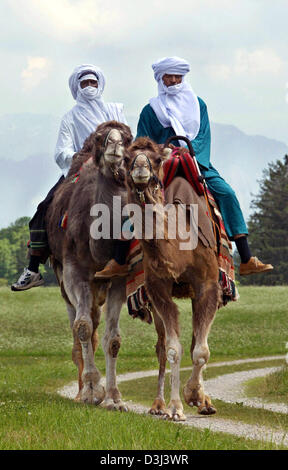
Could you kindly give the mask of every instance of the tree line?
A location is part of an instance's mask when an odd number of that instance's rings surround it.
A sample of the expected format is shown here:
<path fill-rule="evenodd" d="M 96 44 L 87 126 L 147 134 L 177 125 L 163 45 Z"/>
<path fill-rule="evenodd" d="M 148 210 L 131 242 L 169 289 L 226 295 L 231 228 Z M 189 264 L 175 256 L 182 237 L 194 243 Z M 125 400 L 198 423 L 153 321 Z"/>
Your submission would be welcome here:
<path fill-rule="evenodd" d="M 264 170 L 259 192 L 252 201 L 253 212 L 248 221 L 249 239 L 252 254 L 266 263 L 270 263 L 274 266 L 274 270 L 268 273 L 244 277 L 237 277 L 241 284 L 264 285 L 283 285 L 288 284 L 288 155 L 284 155 L 284 159 L 269 164 L 268 168 Z M 27 242 L 29 238 L 28 217 L 23 217 L 18 219 L 8 227 L 0 230 L 0 286 L 9 285 L 15 281 L 28 263 L 27 254 Z M 47 264 L 41 267 L 41 271 L 45 278 L 45 285 L 52 285 L 57 283 L 52 269 Z M 236 266 L 239 262 L 236 255 Z"/>
<path fill-rule="evenodd" d="M 252 254 L 258 257 L 262 261 L 266 263 L 270 263 L 274 266 L 274 270 L 265 274 L 258 274 L 254 276 L 241 277 L 240 284 L 265 285 L 281 285 L 288 284 L 288 155 L 285 155 L 283 160 L 278 160 L 268 165 L 268 168 L 263 171 L 263 175 L 261 180 L 259 193 L 253 199 L 251 205 L 253 212 L 248 221 L 249 239 Z"/>
<path fill-rule="evenodd" d="M 28 224 L 30 219 L 29 217 L 21 217 L 7 227 L 0 230 L 0 286 L 4 286 L 9 285 L 16 281 L 23 270 L 24 267 L 28 265 L 28 252 L 27 243 L 30 237 Z M 52 285 L 57 283 L 53 270 L 50 268 L 47 262 L 45 266 L 41 265 L 40 270 L 45 278 L 45 285 Z"/>

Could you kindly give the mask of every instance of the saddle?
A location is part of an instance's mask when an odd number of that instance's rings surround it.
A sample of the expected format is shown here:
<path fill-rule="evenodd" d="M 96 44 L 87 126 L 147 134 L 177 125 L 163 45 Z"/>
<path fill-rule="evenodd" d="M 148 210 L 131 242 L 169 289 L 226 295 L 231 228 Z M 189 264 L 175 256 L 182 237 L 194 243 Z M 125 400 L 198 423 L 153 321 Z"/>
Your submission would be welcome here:
<path fill-rule="evenodd" d="M 201 179 L 199 179 L 199 171 L 196 165 L 194 160 L 188 152 L 183 152 L 183 149 L 179 148 L 175 148 L 172 153 L 170 158 L 164 162 L 163 167 L 164 172 L 164 176 L 163 183 L 166 189 L 176 175 L 185 177 L 190 184 L 198 195 L 204 195 L 204 185 Z"/>

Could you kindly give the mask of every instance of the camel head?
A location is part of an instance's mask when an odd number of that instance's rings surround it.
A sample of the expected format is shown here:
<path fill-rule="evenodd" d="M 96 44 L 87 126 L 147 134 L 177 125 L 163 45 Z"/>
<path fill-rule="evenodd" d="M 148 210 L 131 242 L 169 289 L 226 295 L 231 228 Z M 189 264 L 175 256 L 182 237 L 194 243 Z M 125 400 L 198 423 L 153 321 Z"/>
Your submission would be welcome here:
<path fill-rule="evenodd" d="M 163 147 L 162 145 L 158 145 L 150 139 L 145 137 L 140 137 L 128 148 L 129 154 L 129 159 L 125 158 L 125 163 L 128 175 L 127 180 L 128 186 L 132 192 L 140 194 L 145 192 L 147 195 L 147 191 L 153 194 L 160 188 L 162 188 L 163 171 L 162 164 L 171 155 L 171 150 Z"/>
<path fill-rule="evenodd" d="M 114 121 L 108 121 L 99 125 L 94 133 L 92 133 L 85 143 L 82 152 L 91 153 L 94 163 L 99 169 L 101 173 L 108 177 L 114 177 L 117 179 L 124 180 L 125 172 L 123 160 L 127 153 L 127 148 L 131 143 L 133 138 L 129 127 L 125 124 Z"/>

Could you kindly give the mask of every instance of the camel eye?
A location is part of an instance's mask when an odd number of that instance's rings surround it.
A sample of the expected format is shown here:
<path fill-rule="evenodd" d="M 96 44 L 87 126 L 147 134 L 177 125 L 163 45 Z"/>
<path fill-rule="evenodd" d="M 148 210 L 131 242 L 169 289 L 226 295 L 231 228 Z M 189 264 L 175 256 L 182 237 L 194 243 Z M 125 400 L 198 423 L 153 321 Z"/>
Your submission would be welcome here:
<path fill-rule="evenodd" d="M 118 145 L 123 145 L 123 141 L 121 140 L 119 140 L 117 141 L 111 138 L 108 138 L 107 143 L 107 144 Z"/>

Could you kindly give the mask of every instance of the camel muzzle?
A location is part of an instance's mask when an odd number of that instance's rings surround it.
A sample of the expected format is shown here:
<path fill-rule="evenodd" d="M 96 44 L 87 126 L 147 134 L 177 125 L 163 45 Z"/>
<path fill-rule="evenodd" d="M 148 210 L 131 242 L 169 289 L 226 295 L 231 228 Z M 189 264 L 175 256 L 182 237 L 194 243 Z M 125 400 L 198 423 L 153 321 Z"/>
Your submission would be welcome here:
<path fill-rule="evenodd" d="M 142 190 L 144 186 L 147 187 L 151 179 L 152 173 L 153 175 L 151 163 L 148 157 L 143 153 L 139 153 L 134 159 L 131 165 L 129 172 L 132 178 L 133 182 L 136 187 L 140 186 Z"/>
<path fill-rule="evenodd" d="M 107 135 L 104 142 L 104 151 L 103 153 L 105 161 L 110 164 L 117 162 L 118 165 L 120 160 L 124 158 L 125 150 L 123 139 L 120 131 L 116 129 L 112 129 Z"/>

